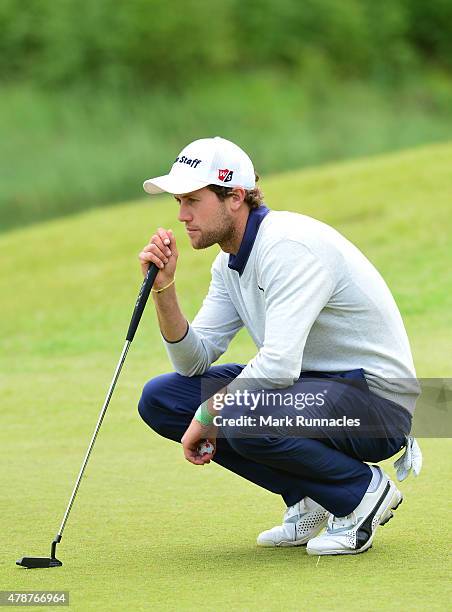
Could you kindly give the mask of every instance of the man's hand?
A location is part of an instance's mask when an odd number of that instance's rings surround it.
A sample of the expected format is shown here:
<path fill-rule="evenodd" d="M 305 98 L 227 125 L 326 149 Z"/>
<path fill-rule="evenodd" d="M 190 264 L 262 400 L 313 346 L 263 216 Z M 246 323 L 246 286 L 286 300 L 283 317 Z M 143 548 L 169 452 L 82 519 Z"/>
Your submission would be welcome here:
<path fill-rule="evenodd" d="M 215 449 L 212 454 L 207 454 L 201 457 L 198 452 L 198 448 L 203 440 L 208 439 L 216 450 L 217 427 L 213 425 L 209 426 L 204 426 L 195 419 L 194 418 L 181 439 L 185 458 L 192 463 L 196 465 L 204 465 L 205 463 L 209 463 L 215 453 Z"/>
<path fill-rule="evenodd" d="M 150 263 L 155 263 L 159 269 L 153 287 L 158 290 L 169 284 L 174 278 L 178 255 L 175 238 L 172 230 L 166 230 L 163 228 L 159 228 L 156 233 L 151 238 L 149 242 L 139 254 L 143 276 L 145 277 Z"/>

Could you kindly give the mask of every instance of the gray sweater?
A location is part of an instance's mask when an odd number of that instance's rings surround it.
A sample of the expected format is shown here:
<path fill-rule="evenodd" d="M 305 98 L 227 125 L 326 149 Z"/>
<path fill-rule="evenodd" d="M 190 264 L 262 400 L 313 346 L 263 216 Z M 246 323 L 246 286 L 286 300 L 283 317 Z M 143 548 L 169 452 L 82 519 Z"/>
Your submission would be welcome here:
<path fill-rule="evenodd" d="M 211 284 L 201 308 L 181 341 L 174 343 L 164 342 L 176 372 L 187 376 L 200 375 L 225 352 L 230 342 L 241 327 L 245 326 L 259 350 L 228 388 L 231 393 L 240 387 L 269 388 L 284 387 L 298 380 L 301 371 L 340 372 L 362 368 L 371 391 L 400 405 L 413 413 L 419 390 L 408 339 L 399 310 L 383 278 L 358 248 L 330 226 L 307 216 L 290 212 L 270 211 L 261 222 L 244 268 L 240 273 L 229 267 L 230 257 L 221 250 L 213 263 Z"/>

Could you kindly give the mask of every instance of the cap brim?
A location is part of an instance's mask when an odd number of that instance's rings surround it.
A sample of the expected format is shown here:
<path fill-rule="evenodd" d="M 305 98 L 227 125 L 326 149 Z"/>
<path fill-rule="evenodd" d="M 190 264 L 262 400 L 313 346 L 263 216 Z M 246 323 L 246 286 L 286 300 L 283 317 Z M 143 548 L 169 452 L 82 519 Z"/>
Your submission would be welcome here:
<path fill-rule="evenodd" d="M 146 180 L 143 184 L 143 189 L 148 193 L 152 195 L 164 192 L 175 194 L 185 194 L 202 188 L 208 185 L 208 183 L 204 181 L 196 181 L 189 177 L 177 177 L 170 174 Z"/>

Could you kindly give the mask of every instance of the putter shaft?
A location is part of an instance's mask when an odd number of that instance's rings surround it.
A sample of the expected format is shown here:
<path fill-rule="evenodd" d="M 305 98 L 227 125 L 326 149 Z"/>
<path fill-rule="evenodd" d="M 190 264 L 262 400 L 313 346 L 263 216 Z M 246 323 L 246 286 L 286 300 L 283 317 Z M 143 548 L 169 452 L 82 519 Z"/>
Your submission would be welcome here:
<path fill-rule="evenodd" d="M 81 467 L 75 484 L 58 533 L 52 545 L 52 557 L 54 556 L 56 544 L 60 541 L 70 512 L 76 495 L 82 478 L 99 430 L 106 412 L 116 384 L 130 346 L 131 342 L 126 340 L 118 363 L 111 383 L 109 388 L 97 422 L 90 442 Z"/>
<path fill-rule="evenodd" d="M 159 270 L 155 264 L 150 264 L 146 275 L 141 286 L 132 315 L 123 349 L 99 416 L 75 484 L 68 504 L 58 532 L 51 544 L 51 558 L 24 557 L 16 562 L 17 564 L 28 568 L 61 566 L 63 563 L 56 558 L 56 546 L 61 541 L 63 532 L 88 461 L 116 384 L 131 343 L 133 340 L 152 287 Z"/>

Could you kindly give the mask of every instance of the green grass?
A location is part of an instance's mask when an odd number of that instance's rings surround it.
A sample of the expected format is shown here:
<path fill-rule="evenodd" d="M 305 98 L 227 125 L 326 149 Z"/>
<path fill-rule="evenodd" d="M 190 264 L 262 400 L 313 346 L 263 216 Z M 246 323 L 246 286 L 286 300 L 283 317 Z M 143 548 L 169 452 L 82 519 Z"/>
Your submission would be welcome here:
<path fill-rule="evenodd" d="M 411 478 L 400 485 L 407 499 L 391 522 L 379 531 L 371 552 L 351 558 L 311 558 L 302 550 L 258 550 L 255 545 L 256 533 L 279 522 L 283 507 L 280 499 L 214 465 L 198 469 L 184 461 L 179 446 L 156 436 L 140 420 L 135 407 L 145 380 L 170 368 L 160 340 L 153 307 L 147 309 L 123 371 L 58 551 L 64 567 L 50 570 L 25 571 L 13 564 L 22 555 L 45 555 L 56 532 L 120 352 L 139 284 L 137 253 L 158 224 L 175 229 L 181 253 L 177 284 L 183 310 L 190 319 L 199 307 L 209 279 L 209 267 L 215 252 L 192 252 L 175 218 L 176 208 L 168 197 L 95 210 L 3 235 L 0 239 L 1 348 L 0 353 L 2 425 L 0 433 L 1 479 L 0 523 L 2 543 L 0 590 L 68 589 L 73 610 L 196 610 L 202 609 L 258 610 L 393 610 L 445 610 L 450 603 L 450 559 L 447 532 L 451 520 L 448 496 L 451 475 L 449 439 L 423 439 L 424 469 L 418 480 Z M 442 145 L 371 159 L 274 176 L 262 181 L 271 208 L 298 210 L 333 224 L 367 254 L 387 279 L 405 318 L 419 376 L 451 376 L 451 341 L 452 316 L 450 231 L 452 145 Z M 223 359 L 243 361 L 253 355 L 252 342 L 241 332 Z"/>
<path fill-rule="evenodd" d="M 415 75 L 401 83 L 384 86 L 371 82 L 339 82 L 327 74 L 315 72 L 306 78 L 268 71 L 196 80 L 182 90 L 137 92 L 85 91 L 76 88 L 66 91 L 36 89 L 28 85 L 4 86 L 0 100 L 0 131 L 2 135 L 0 166 L 3 170 L 0 185 L 0 230 L 21 226 L 96 206 L 142 196 L 141 183 L 145 178 L 166 172 L 178 151 L 187 143 L 199 137 L 219 134 L 240 144 L 251 154 L 259 174 L 273 172 L 415 146 L 419 144 L 452 139 L 452 78 L 431 72 Z"/>

